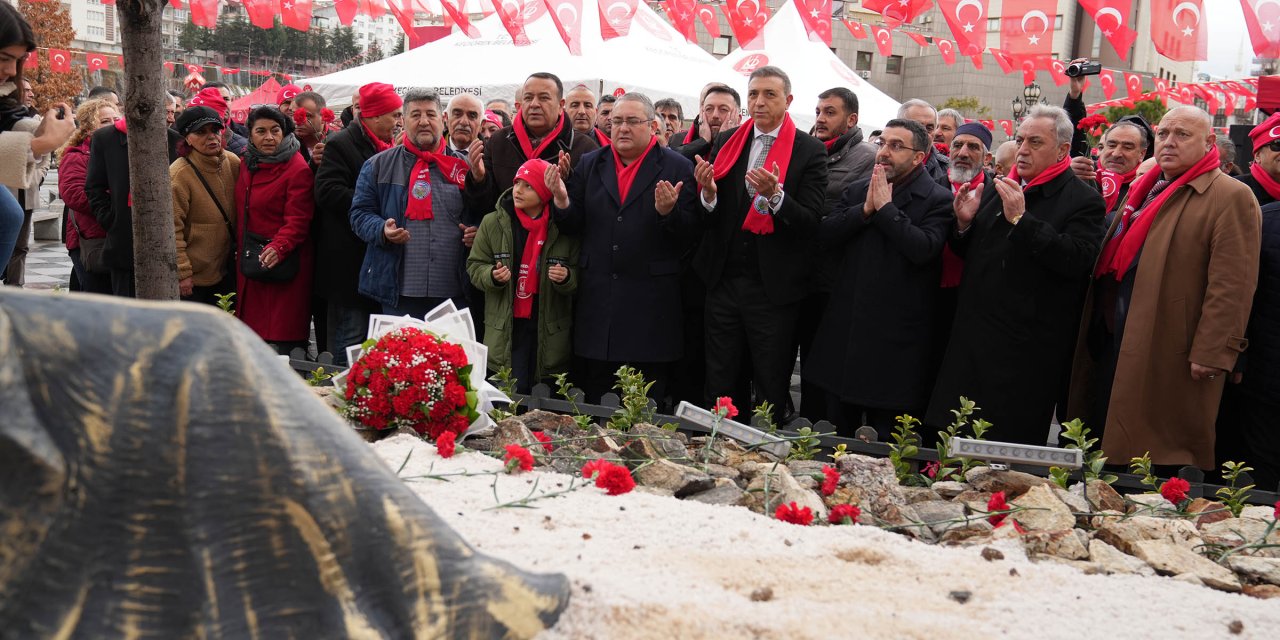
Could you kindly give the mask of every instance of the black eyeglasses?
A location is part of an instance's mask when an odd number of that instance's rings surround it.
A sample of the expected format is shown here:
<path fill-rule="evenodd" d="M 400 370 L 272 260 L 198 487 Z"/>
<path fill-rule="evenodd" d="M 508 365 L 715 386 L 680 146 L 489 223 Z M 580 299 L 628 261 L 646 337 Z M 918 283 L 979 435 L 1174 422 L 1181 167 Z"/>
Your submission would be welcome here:
<path fill-rule="evenodd" d="M 1265 147 L 1274 152 L 1280 153 L 1280 140 L 1276 140 L 1267 144 Z"/>
<path fill-rule="evenodd" d="M 920 150 L 906 145 L 896 140 L 887 141 L 879 138 L 872 141 L 872 144 L 879 148 L 887 147 L 892 152 L 899 152 L 903 150 L 920 151 Z"/>

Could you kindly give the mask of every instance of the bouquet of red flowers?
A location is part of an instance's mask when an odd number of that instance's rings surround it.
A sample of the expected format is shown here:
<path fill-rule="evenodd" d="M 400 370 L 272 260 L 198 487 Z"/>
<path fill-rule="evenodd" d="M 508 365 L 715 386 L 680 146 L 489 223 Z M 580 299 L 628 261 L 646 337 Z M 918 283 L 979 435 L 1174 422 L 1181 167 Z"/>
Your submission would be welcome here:
<path fill-rule="evenodd" d="M 1093 115 L 1085 117 L 1077 123 L 1077 129 L 1085 132 L 1089 148 L 1093 149 L 1097 147 L 1102 136 L 1111 123 L 1104 114 L 1098 113 Z"/>
<path fill-rule="evenodd" d="M 368 342 L 364 354 L 352 365 L 345 382 L 346 417 L 366 427 L 382 430 L 406 426 L 435 440 L 448 431 L 460 437 L 478 416 L 476 391 L 469 385 L 471 367 L 462 346 L 442 340 L 431 333 L 417 327 L 402 327 Z"/>

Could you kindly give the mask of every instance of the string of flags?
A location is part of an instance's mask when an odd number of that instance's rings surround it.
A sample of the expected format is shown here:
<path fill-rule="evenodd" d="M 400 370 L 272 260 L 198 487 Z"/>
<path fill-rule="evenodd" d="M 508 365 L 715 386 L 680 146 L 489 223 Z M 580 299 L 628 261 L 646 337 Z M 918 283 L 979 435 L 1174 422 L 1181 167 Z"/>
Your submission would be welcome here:
<path fill-rule="evenodd" d="M 89 72 L 110 70 L 112 67 L 125 70 L 125 59 L 122 55 L 50 48 L 40 48 L 31 52 L 24 63 L 24 69 L 39 69 L 41 54 L 46 58 L 49 69 L 54 72 L 65 73 L 73 71 L 73 62 L 80 58 L 84 59 L 84 66 Z M 252 69 L 237 67 L 229 67 L 211 63 L 203 64 L 169 61 L 165 61 L 163 65 L 166 71 L 171 73 L 181 65 L 188 74 L 203 74 L 209 69 L 216 71 L 221 77 L 246 73 L 251 76 L 267 77 L 277 75 L 288 81 L 292 80 L 291 74 L 261 69 Z"/>

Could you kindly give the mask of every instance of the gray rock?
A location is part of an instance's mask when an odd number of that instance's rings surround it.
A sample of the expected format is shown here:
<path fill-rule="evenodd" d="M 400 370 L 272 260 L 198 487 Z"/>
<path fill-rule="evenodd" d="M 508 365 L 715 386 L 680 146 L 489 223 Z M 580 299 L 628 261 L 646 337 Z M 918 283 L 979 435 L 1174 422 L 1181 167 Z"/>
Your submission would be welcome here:
<path fill-rule="evenodd" d="M 997 470 L 990 467 L 975 467 L 966 474 L 966 481 L 974 490 L 990 493 L 1004 491 L 1006 499 L 1010 501 L 1026 492 L 1035 486 L 1048 484 L 1048 480 L 1022 472 L 1010 470 Z"/>
<path fill-rule="evenodd" d="M 903 486 L 900 489 L 907 503 L 912 504 L 923 502 L 937 501 L 943 498 L 931 489 L 924 487 L 917 487 Z"/>
<path fill-rule="evenodd" d="M 1275 511 L 1274 507 L 1266 506 L 1247 506 L 1242 509 L 1239 517 L 1253 519 L 1268 522 L 1275 520 Z"/>
<path fill-rule="evenodd" d="M 715 478 L 713 487 L 705 491 L 687 496 L 686 500 L 718 505 L 742 505 L 745 499 L 745 492 L 734 482 L 726 478 Z"/>
<path fill-rule="evenodd" d="M 826 520 L 827 508 L 818 493 L 801 487 L 785 466 L 779 465 L 779 470 L 772 472 L 767 471 L 771 465 L 762 465 L 763 469 L 751 480 L 747 488 L 743 504 L 752 510 L 767 515 L 772 516 L 778 505 L 796 502 L 798 507 L 809 507 L 813 513 L 815 520 Z"/>
<path fill-rule="evenodd" d="M 633 426 L 624 442 L 620 455 L 629 460 L 641 462 L 649 460 L 672 459 L 684 464 L 692 461 L 688 450 L 681 441 L 674 436 L 674 432 L 645 424 L 638 424 Z"/>
<path fill-rule="evenodd" d="M 1049 484 L 1050 487 L 1055 497 L 1064 503 L 1073 513 L 1091 513 L 1093 510 L 1090 504 L 1086 501 L 1082 495 L 1065 490 L 1055 484 Z"/>
<path fill-rule="evenodd" d="M 739 480 L 742 476 L 741 472 L 735 468 L 716 464 L 697 465 L 698 467 L 714 478 L 726 478 L 733 481 Z"/>
<path fill-rule="evenodd" d="M 1178 576 L 1184 574 L 1191 574 L 1198 578 L 1206 585 L 1219 590 L 1237 592 L 1241 590 L 1241 583 L 1230 570 L 1209 560 L 1185 547 L 1161 540 L 1142 540 L 1133 543 L 1134 555 L 1145 561 L 1161 574 Z"/>
<path fill-rule="evenodd" d="M 1090 553 L 1074 529 L 1066 529 L 1057 531 L 1029 531 L 1021 537 L 1023 545 L 1028 554 L 1041 554 L 1069 560 L 1084 560 L 1089 558 Z"/>
<path fill-rule="evenodd" d="M 640 466 L 633 472 L 636 482 L 641 485 L 670 491 L 677 499 L 708 490 L 715 486 L 715 480 L 701 471 L 661 459 Z"/>
<path fill-rule="evenodd" d="M 946 531 L 950 529 L 953 523 L 948 521 L 963 518 L 965 514 L 964 506 L 958 503 L 940 500 L 918 502 L 910 504 L 920 522 L 929 524 L 935 535 L 941 535 Z"/>
<path fill-rule="evenodd" d="M 1260 542 L 1269 525 L 1268 522 L 1250 518 L 1233 518 L 1207 524 L 1200 528 L 1200 534 L 1206 543 L 1222 545 L 1228 547 L 1233 547 L 1248 543 Z M 1280 557 L 1280 548 L 1266 548 L 1257 550 L 1256 555 L 1270 557 Z M 1280 544 L 1280 530 L 1273 530 L 1266 542 L 1273 544 Z"/>
<path fill-rule="evenodd" d="M 1026 508 L 1010 515 L 1029 531 L 1055 531 L 1069 530 L 1074 527 L 1076 519 L 1067 506 L 1055 494 L 1050 485 L 1042 484 L 1030 488 L 1026 493 L 1010 502 L 1011 506 Z"/>
<path fill-rule="evenodd" d="M 885 518 L 890 506 L 903 506 L 907 504 L 897 480 L 896 474 L 891 462 L 886 458 L 875 458 L 854 454 L 847 454 L 839 459 L 836 466 L 842 475 L 842 484 L 852 489 L 855 496 L 855 503 L 879 517 Z"/>
<path fill-rule="evenodd" d="M 953 499 L 969 488 L 967 484 L 961 482 L 951 481 L 941 481 L 932 483 L 930 488 L 943 499 Z"/>
<path fill-rule="evenodd" d="M 940 543 L 948 545 L 967 545 L 984 543 L 990 540 L 993 526 L 984 519 L 971 519 L 967 522 L 958 522 L 947 525 L 938 537 Z"/>
<path fill-rule="evenodd" d="M 1280 586 L 1280 559 L 1234 555 L 1228 558 L 1228 564 L 1232 570 L 1254 581 Z"/>
<path fill-rule="evenodd" d="M 1148 493 L 1146 494 L 1135 494 L 1127 496 L 1130 503 L 1129 512 L 1158 517 L 1167 517 L 1175 515 L 1176 507 L 1161 495 L 1157 493 Z"/>
<path fill-rule="evenodd" d="M 794 460 L 787 463 L 792 475 L 798 479 L 802 476 L 806 475 L 810 475 L 820 479 L 823 475 L 822 469 L 827 466 L 831 466 L 830 463 L 819 460 Z"/>
<path fill-rule="evenodd" d="M 1154 575 L 1155 571 L 1147 563 L 1140 559 L 1122 552 L 1111 545 L 1100 540 L 1094 539 L 1089 542 L 1089 560 L 1101 566 L 1106 574 L 1121 574 Z"/>
<path fill-rule="evenodd" d="M 514 419 L 522 423 L 531 431 L 545 431 L 550 435 L 554 434 L 558 438 L 571 437 L 576 434 L 580 434 L 583 430 L 578 427 L 572 416 L 540 410 L 533 410 L 515 417 Z"/>
<path fill-rule="evenodd" d="M 1114 490 L 1109 484 L 1097 479 L 1091 479 L 1087 484 L 1088 491 L 1087 496 L 1089 504 L 1097 511 L 1115 511 L 1121 513 L 1127 512 L 1127 505 L 1123 497 Z M 1070 487 L 1069 492 L 1084 497 L 1085 493 L 1085 483 L 1076 483 Z"/>
<path fill-rule="evenodd" d="M 760 475 L 764 473 L 790 473 L 788 465 L 781 463 L 761 463 L 750 461 L 744 461 L 734 466 L 740 472 L 742 477 L 748 481 L 753 480 Z"/>
<path fill-rule="evenodd" d="M 1096 531 L 1095 537 L 1131 555 L 1135 555 L 1134 546 L 1137 542 L 1153 540 L 1192 547 L 1202 543 L 1200 534 L 1191 523 L 1185 520 L 1153 517 L 1149 516 L 1133 516 L 1126 519 L 1108 520 Z"/>
<path fill-rule="evenodd" d="M 543 451 L 541 446 L 524 423 L 514 418 L 507 418 L 498 423 L 492 438 L 493 444 L 493 451 L 503 451 L 506 446 L 513 444 L 519 445 L 527 448 L 537 456 Z"/>

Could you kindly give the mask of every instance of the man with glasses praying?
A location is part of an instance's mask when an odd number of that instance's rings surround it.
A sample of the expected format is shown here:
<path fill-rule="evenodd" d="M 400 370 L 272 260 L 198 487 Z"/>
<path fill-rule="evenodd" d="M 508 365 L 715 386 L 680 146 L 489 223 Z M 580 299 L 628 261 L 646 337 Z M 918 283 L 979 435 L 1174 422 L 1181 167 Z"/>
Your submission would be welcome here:
<path fill-rule="evenodd" d="M 680 257 L 685 238 L 697 231 L 696 188 L 691 161 L 657 143 L 654 105 L 644 94 L 628 93 L 615 100 L 610 116 L 611 146 L 584 154 L 566 184 L 557 177 L 547 182 L 553 196 L 553 218 L 562 233 L 582 236 L 573 349 L 582 370 L 574 380 L 593 403 L 614 385 L 617 368 L 627 364 L 640 370 L 653 385 L 649 394 L 661 403 L 675 362 L 683 356 L 683 322 L 680 279 Z"/>
<path fill-rule="evenodd" d="M 931 320 L 936 312 L 942 250 L 953 221 L 951 192 L 935 183 L 922 168 L 927 151 L 932 145 L 924 127 L 911 120 L 890 120 L 874 144 L 879 148 L 870 177 L 853 182 L 831 213 L 822 220 L 820 237 L 824 253 L 833 252 L 838 257 L 833 290 L 802 375 L 826 390 L 828 419 L 836 425 L 839 434 L 850 438 L 864 424 L 875 427 L 882 441 L 889 439 L 896 415 L 921 415 L 928 400 L 934 377 Z"/>
<path fill-rule="evenodd" d="M 912 120 L 922 125 L 932 141 L 938 123 L 938 114 L 935 108 L 925 101 L 918 99 L 911 99 L 901 104 L 897 113 L 897 118 Z M 926 170 L 934 181 L 945 188 L 950 186 L 947 172 L 949 165 L 948 159 L 929 145 L 924 165 Z"/>
<path fill-rule="evenodd" d="M 948 425 L 962 395 L 982 407 L 977 416 L 994 424 L 990 439 L 1045 446 L 1054 407 L 1065 388 L 1085 290 L 1101 244 L 1105 209 L 1101 194 L 1071 173 L 1069 152 L 1074 127 L 1061 107 L 1034 106 L 1018 128 L 1016 159 L 1009 175 L 991 182 L 999 197 L 983 201 L 986 184 L 960 186 L 954 199 L 955 227 L 949 246 L 965 261 L 952 333 L 925 420 L 930 425 Z"/>

